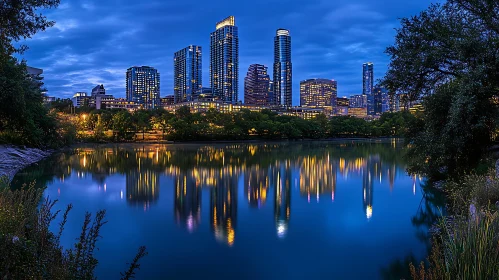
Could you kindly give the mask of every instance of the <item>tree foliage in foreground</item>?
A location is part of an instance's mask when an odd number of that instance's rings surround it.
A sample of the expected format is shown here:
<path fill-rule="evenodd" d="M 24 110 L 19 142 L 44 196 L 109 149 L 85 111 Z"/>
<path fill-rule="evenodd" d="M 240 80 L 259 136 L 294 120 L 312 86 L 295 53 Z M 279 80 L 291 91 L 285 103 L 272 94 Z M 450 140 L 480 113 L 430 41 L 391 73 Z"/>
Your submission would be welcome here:
<path fill-rule="evenodd" d="M 494 101 L 499 91 L 499 2 L 487 0 L 450 0 L 443 4 L 435 4 L 419 14 L 410 18 L 401 19 L 401 27 L 397 31 L 394 45 L 388 48 L 386 52 L 391 56 L 391 62 L 383 84 L 393 91 L 407 94 L 410 100 L 424 100 L 423 122 L 417 125 L 409 132 L 412 152 L 408 154 L 411 161 L 411 170 L 435 178 L 456 177 L 471 170 L 477 166 L 494 139 L 496 130 L 497 106 Z"/>

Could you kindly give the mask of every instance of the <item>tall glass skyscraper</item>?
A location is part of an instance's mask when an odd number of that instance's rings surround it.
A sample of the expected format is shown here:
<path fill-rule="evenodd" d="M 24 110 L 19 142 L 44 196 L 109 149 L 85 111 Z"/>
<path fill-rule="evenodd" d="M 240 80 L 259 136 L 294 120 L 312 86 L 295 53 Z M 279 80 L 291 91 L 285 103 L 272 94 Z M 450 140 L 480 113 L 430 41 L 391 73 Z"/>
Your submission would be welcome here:
<path fill-rule="evenodd" d="M 238 29 L 235 25 L 235 18 L 232 16 L 229 17 L 217 23 L 215 31 L 211 33 L 210 56 L 210 77 L 212 90 L 214 97 L 224 102 L 235 103 L 238 101 L 238 83 L 239 61 L 239 50 Z"/>
<path fill-rule="evenodd" d="M 374 66 L 372 62 L 368 62 L 363 64 L 363 94 L 368 95 L 372 94 L 373 88 L 374 77 L 373 66 Z"/>
<path fill-rule="evenodd" d="M 144 109 L 152 109 L 161 106 L 160 99 L 160 74 L 154 67 L 144 66 L 139 67 L 135 66 L 128 69 L 126 75 L 126 93 L 127 101 L 131 101 L 142 105 Z"/>
<path fill-rule="evenodd" d="M 292 73 L 291 50 L 291 39 L 289 31 L 285 29 L 278 29 L 274 41 L 274 60 L 273 71 L 274 93 L 273 105 L 284 106 L 292 106 Z"/>
<path fill-rule="evenodd" d="M 335 108 L 337 99 L 337 83 L 335 80 L 323 79 L 310 79 L 300 82 L 300 106 L 319 107 L 330 107 Z"/>
<path fill-rule="evenodd" d="M 373 86 L 374 78 L 373 64 L 372 62 L 368 62 L 363 64 L 363 94 L 367 96 L 367 114 L 370 115 L 375 115 L 374 106 Z"/>
<path fill-rule="evenodd" d="M 202 86 L 202 51 L 200 46 L 191 45 L 174 53 L 174 95 L 175 103 L 192 101 L 198 97 L 201 92 Z"/>
<path fill-rule="evenodd" d="M 244 101 L 246 104 L 259 105 L 265 106 L 270 104 L 270 79 L 267 70 L 268 68 L 264 65 L 257 64 L 253 64 L 249 66 L 247 75 L 244 82 Z"/>

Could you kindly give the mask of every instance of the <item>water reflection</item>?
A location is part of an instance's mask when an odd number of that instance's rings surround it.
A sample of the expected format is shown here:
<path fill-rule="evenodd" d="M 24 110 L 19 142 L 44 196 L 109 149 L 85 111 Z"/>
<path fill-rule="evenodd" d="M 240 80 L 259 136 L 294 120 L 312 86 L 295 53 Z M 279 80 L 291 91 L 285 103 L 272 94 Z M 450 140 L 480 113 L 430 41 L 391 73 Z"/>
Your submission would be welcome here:
<path fill-rule="evenodd" d="M 56 179 L 63 181 L 70 177 L 85 178 L 90 175 L 93 181 L 97 183 L 100 191 L 107 192 L 106 178 L 114 174 L 124 175 L 126 184 L 125 188 L 114 189 L 121 200 L 124 198 L 129 205 L 143 207 L 144 211 L 151 209 L 159 199 L 161 177 L 165 176 L 173 181 L 173 210 L 174 222 L 192 233 L 201 226 L 202 206 L 202 189 L 209 189 L 210 227 L 216 239 L 231 246 L 235 243 L 238 219 L 238 184 L 241 179 L 243 196 L 251 208 L 259 209 L 265 206 L 269 200 L 273 202 L 276 234 L 280 238 L 285 238 L 291 229 L 290 225 L 293 179 L 301 197 L 308 202 L 335 201 L 338 181 L 338 175 L 342 178 L 359 178 L 362 183 L 362 206 L 366 219 L 372 219 L 375 183 L 386 180 L 393 191 L 398 172 L 404 172 L 400 156 L 394 155 L 395 150 L 364 143 L 351 142 L 342 144 L 325 144 L 316 149 L 312 144 L 263 144 L 197 145 L 177 145 L 165 146 L 155 145 L 105 146 L 77 148 L 71 154 L 65 153 L 55 157 L 46 164 L 57 168 L 42 167 L 44 176 L 38 179 L 39 184 L 47 184 Z M 16 181 L 29 180 L 32 178 L 17 176 Z M 389 143 L 396 148 L 396 141 Z M 50 169 L 52 176 L 45 175 Z"/>

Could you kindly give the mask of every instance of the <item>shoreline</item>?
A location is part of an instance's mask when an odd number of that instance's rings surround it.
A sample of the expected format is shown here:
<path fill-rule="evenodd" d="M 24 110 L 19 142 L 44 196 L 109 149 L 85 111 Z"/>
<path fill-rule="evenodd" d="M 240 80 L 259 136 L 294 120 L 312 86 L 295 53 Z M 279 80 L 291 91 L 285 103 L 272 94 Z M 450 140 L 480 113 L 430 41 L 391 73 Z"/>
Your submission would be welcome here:
<path fill-rule="evenodd" d="M 55 150 L 43 150 L 36 148 L 30 148 L 11 145 L 0 145 L 0 177 L 7 176 L 7 182 L 10 183 L 16 174 L 21 170 L 25 168 L 30 165 L 34 164 L 45 158 L 49 156 L 55 152 Z"/>

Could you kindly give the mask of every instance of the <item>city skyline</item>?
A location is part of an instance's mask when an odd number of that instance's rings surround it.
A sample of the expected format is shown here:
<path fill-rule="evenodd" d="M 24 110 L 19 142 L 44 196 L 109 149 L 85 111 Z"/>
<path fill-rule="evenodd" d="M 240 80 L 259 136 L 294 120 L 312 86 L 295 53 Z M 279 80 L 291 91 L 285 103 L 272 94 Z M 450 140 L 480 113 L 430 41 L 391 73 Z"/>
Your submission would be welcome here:
<path fill-rule="evenodd" d="M 189 9 L 185 3 L 165 3 L 154 1 L 132 4 L 124 0 L 121 6 L 104 1 L 99 3 L 92 1 L 64 1 L 58 9 L 47 12 L 48 17 L 56 21 L 56 26 L 25 42 L 31 47 L 23 56 L 31 66 L 44 69 L 45 82 L 49 95 L 66 99 L 79 91 L 88 91 L 97 84 L 104 84 L 109 94 L 119 97 L 125 97 L 124 77 L 127 68 L 134 65 L 148 65 L 157 69 L 162 75 L 161 97 L 173 94 L 173 52 L 193 43 L 205 48 L 203 75 L 204 87 L 209 87 L 209 56 L 205 53 L 209 46 L 209 33 L 213 31 L 213 24 L 229 15 L 235 15 L 239 29 L 240 49 L 239 77 L 243 75 L 250 64 L 273 65 L 273 38 L 277 28 L 289 29 L 293 38 L 293 105 L 299 104 L 299 81 L 311 78 L 325 78 L 338 80 L 338 96 L 348 96 L 362 93 L 362 82 L 359 70 L 362 63 L 371 61 L 376 65 L 374 76 L 378 79 L 384 75 L 388 59 L 382 51 L 393 42 L 394 28 L 399 26 L 397 18 L 410 16 L 425 7 L 431 1 L 405 4 L 393 0 L 389 10 L 368 1 L 329 3 L 322 1 L 295 2 L 285 6 L 279 0 L 265 4 L 269 11 L 262 11 L 250 8 L 248 2 L 226 7 L 219 3 L 198 3 L 195 9 Z M 138 16 L 132 24 L 125 19 L 132 14 L 141 11 L 150 15 L 146 17 Z M 207 5 L 224 6 L 212 14 L 203 13 Z M 242 99 L 243 79 L 239 78 L 239 99 Z M 158 12 L 163 13 L 173 9 L 176 13 L 160 17 Z M 154 27 L 159 24 L 163 27 L 157 32 Z M 269 75 L 273 75 L 273 69 L 269 66 Z M 87 18 L 100 18 L 90 22 Z M 171 9 L 171 5 L 179 8 Z"/>

